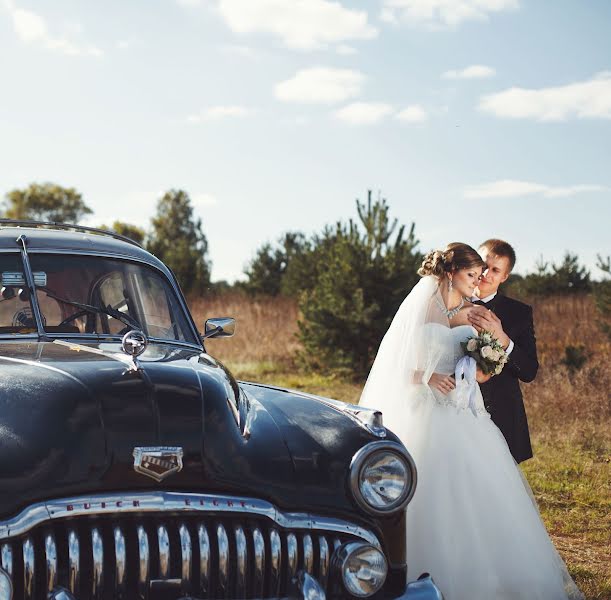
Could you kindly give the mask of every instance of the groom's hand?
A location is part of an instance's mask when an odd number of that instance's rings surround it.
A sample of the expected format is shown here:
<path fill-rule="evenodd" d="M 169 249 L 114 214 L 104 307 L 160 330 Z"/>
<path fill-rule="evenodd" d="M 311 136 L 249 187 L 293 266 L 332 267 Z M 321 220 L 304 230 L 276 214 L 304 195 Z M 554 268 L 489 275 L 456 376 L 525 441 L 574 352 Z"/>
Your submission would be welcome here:
<path fill-rule="evenodd" d="M 475 306 L 469 311 L 468 318 L 471 324 L 480 332 L 485 330 L 491 333 L 501 344 L 506 349 L 510 343 L 510 339 L 504 331 L 502 325 L 501 321 L 496 314 L 482 306 Z"/>

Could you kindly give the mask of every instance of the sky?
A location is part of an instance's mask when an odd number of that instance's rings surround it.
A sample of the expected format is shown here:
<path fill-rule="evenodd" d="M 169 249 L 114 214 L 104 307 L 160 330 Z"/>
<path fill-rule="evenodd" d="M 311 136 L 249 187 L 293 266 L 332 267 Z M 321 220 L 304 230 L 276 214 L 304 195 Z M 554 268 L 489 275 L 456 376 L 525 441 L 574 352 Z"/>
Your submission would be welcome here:
<path fill-rule="evenodd" d="M 173 188 L 187 191 L 208 238 L 213 280 L 244 278 L 243 269 L 261 244 L 278 239 L 285 231 L 319 232 L 325 225 L 356 216 L 355 199 L 365 199 L 369 189 L 387 199 L 391 213 L 402 225 L 414 223 L 422 252 L 458 240 L 474 245 L 493 236 L 512 242 L 518 255 L 516 272 L 531 272 L 539 259 L 560 262 L 565 251 L 576 253 L 597 278 L 596 255 L 611 255 L 611 2 L 604 0 L 158 0 L 83 2 L 76 0 L 0 0 L 0 196 L 34 182 L 52 182 L 77 189 L 94 212 L 84 223 L 95 226 L 121 220 L 147 228 L 161 194 Z"/>

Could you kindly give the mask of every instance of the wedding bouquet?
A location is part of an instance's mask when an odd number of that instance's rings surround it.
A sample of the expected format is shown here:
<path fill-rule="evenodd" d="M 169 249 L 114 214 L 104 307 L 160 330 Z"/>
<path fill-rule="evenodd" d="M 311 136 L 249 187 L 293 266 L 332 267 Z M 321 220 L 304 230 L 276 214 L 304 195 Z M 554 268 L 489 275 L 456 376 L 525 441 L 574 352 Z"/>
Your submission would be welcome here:
<path fill-rule="evenodd" d="M 508 359 L 508 355 L 505 350 L 496 338 L 494 338 L 490 332 L 482 331 L 477 336 L 473 336 L 461 343 L 465 355 L 473 358 L 482 372 L 487 375 L 489 374 L 498 375 L 502 370 Z"/>

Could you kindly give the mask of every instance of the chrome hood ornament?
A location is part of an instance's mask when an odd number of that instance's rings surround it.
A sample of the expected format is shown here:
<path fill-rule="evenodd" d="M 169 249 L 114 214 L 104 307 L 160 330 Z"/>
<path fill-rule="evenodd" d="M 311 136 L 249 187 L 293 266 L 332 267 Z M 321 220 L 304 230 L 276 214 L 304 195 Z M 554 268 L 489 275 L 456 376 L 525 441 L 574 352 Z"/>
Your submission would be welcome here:
<path fill-rule="evenodd" d="M 125 353 L 133 357 L 134 359 L 142 354 L 146 349 L 148 345 L 148 340 L 146 336 L 142 331 L 136 330 L 131 330 L 122 337 L 122 348 Z"/>
<path fill-rule="evenodd" d="M 169 476 L 182 470 L 183 466 L 182 458 L 183 456 L 183 447 L 163 447 L 135 447 L 133 451 L 134 461 L 134 470 L 138 473 L 142 474 L 160 482 Z"/>
<path fill-rule="evenodd" d="M 140 355 L 144 353 L 148 345 L 148 339 L 142 331 L 135 329 L 125 334 L 122 339 L 121 346 L 124 353 L 131 357 L 131 370 L 139 371 L 140 365 L 137 359 Z"/>

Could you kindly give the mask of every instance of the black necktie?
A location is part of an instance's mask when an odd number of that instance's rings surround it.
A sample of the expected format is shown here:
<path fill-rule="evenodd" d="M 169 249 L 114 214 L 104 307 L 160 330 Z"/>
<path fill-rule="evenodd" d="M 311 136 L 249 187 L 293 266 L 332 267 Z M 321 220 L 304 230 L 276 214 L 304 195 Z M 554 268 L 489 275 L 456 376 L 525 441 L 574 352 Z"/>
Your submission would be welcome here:
<path fill-rule="evenodd" d="M 471 302 L 475 305 L 486 306 L 486 303 L 481 300 L 476 300 Z"/>

